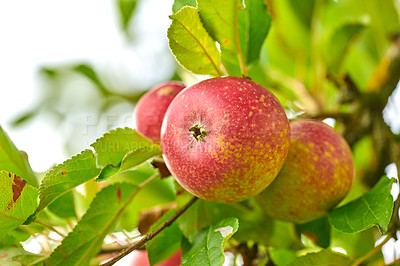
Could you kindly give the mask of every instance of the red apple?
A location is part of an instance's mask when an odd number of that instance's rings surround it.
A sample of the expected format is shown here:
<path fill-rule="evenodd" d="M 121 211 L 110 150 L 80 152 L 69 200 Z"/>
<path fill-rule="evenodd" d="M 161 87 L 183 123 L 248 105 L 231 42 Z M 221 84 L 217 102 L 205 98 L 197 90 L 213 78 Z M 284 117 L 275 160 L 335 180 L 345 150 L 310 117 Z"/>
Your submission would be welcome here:
<path fill-rule="evenodd" d="M 235 77 L 225 77 L 205 80 L 189 87 L 182 91 L 171 103 L 166 113 L 163 124 L 161 136 L 161 143 L 166 164 L 172 174 L 181 185 L 192 194 L 203 199 L 219 202 L 235 202 L 244 200 L 259 193 L 272 182 L 280 170 L 288 153 L 289 145 L 289 123 L 283 108 L 274 95 L 263 87 L 248 79 Z"/>
<path fill-rule="evenodd" d="M 150 266 L 148 255 L 146 250 L 135 250 L 135 251 L 131 253 L 130 265 L 133 266 Z M 158 264 L 154 265 L 157 266 L 177 266 L 181 265 L 181 259 L 182 255 L 181 250 L 179 250 L 162 262 Z"/>
<path fill-rule="evenodd" d="M 291 121 L 291 143 L 288 157 L 280 173 L 270 186 L 265 189 L 260 195 L 256 197 L 267 214 L 272 217 L 278 219 L 298 223 L 304 223 L 318 218 L 323 216 L 334 207 L 348 194 L 353 182 L 355 171 L 351 151 L 347 143 L 343 137 L 332 128 L 322 122 L 307 120 Z"/>
<path fill-rule="evenodd" d="M 141 98 L 138 102 L 135 109 L 136 127 L 138 132 L 153 140 L 155 142 L 160 142 L 160 132 L 163 119 L 166 111 L 169 105 L 174 98 L 179 92 L 185 88 L 185 84 L 178 82 L 170 81 L 158 85 L 150 90 L 145 94 Z"/>

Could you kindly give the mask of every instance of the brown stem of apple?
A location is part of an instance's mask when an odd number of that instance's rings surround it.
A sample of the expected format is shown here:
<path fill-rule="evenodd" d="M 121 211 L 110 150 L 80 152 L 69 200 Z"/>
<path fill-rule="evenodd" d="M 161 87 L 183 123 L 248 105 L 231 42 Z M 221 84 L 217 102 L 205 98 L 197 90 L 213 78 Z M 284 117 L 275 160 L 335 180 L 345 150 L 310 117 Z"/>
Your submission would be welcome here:
<path fill-rule="evenodd" d="M 363 256 L 355 260 L 351 265 L 352 266 L 357 266 L 359 265 L 366 260 L 372 256 L 376 253 L 381 250 L 381 249 L 391 238 L 390 234 L 389 236 L 388 234 L 385 239 L 378 245 L 373 249 Z"/>
<path fill-rule="evenodd" d="M 144 245 L 146 243 L 153 238 L 164 229 L 169 226 L 181 215 L 199 198 L 193 197 L 192 199 L 181 208 L 177 210 L 174 214 L 154 230 L 146 235 L 138 241 L 134 243 L 129 247 L 121 251 L 119 254 L 108 261 L 100 265 L 101 266 L 107 266 L 112 265 L 128 254 Z"/>

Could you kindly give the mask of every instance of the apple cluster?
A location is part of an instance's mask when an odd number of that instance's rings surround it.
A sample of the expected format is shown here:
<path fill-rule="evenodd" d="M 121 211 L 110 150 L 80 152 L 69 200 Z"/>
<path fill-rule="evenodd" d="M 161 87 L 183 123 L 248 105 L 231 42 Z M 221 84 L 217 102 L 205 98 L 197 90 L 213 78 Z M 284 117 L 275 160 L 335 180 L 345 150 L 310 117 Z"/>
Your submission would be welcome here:
<path fill-rule="evenodd" d="M 350 148 L 341 135 L 323 122 L 308 120 L 297 120 L 290 123 L 282 106 L 276 97 L 264 87 L 246 78 L 232 77 L 224 77 L 204 80 L 186 88 L 184 84 L 177 82 L 168 82 L 158 85 L 143 96 L 135 108 L 136 126 L 138 132 L 161 144 L 164 161 L 177 182 L 190 193 L 202 199 L 218 202 L 238 202 L 254 196 L 268 215 L 274 218 L 291 222 L 302 223 L 321 217 L 338 204 L 349 193 L 354 177 L 354 165 Z"/>

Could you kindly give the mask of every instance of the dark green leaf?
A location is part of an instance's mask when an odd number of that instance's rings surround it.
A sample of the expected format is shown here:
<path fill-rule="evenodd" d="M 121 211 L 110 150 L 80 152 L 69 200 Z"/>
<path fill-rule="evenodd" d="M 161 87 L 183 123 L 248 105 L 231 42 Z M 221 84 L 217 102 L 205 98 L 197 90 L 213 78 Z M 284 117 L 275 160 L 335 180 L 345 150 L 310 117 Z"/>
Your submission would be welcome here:
<path fill-rule="evenodd" d="M 91 258 L 96 255 L 101 247 L 104 238 L 112 229 L 122 211 L 127 205 L 131 201 L 137 187 L 130 184 L 122 183 L 109 186 L 101 190 L 96 196 L 88 210 L 72 231 L 53 252 L 46 261 L 47 265 L 89 265 Z"/>
<path fill-rule="evenodd" d="M 353 233 L 361 231 L 375 225 L 383 232 L 385 232 L 391 218 L 393 207 L 393 198 L 390 192 L 394 181 L 386 177 L 382 177 L 378 183 L 367 193 L 363 196 L 352 202 L 332 211 L 328 214 L 331 225 L 340 231 L 347 233 Z"/>
<path fill-rule="evenodd" d="M 29 216 L 34 213 L 37 206 L 38 189 L 30 185 L 23 179 L 16 175 L 6 171 L 1 170 L 0 173 L 0 235 L 7 231 L 15 228 L 20 225 L 22 225 Z"/>
<path fill-rule="evenodd" d="M 288 265 L 299 266 L 307 266 L 311 265 L 316 266 L 323 266 L 327 265 L 334 266 L 342 266 L 351 265 L 351 260 L 343 255 L 339 253 L 334 252 L 328 249 L 325 249 L 317 253 L 310 253 L 304 256 L 300 257 L 296 259 L 291 263 Z"/>
<path fill-rule="evenodd" d="M 297 231 L 300 233 L 305 235 L 313 241 L 314 243 L 323 248 L 325 248 L 329 247 L 330 243 L 330 238 L 331 228 L 327 216 L 323 217 L 304 224 L 300 224 L 296 226 Z"/>
<path fill-rule="evenodd" d="M 248 19 L 249 19 L 248 28 L 249 35 L 247 56 L 247 63 L 250 64 L 254 62 L 259 59 L 261 48 L 268 34 L 271 24 L 271 17 L 267 12 L 267 8 L 263 0 L 246 0 L 246 8 L 249 14 Z"/>
<path fill-rule="evenodd" d="M 0 170 L 11 172 L 24 179 L 30 185 L 37 187 L 38 183 L 34 174 L 29 164 L 28 159 L 25 153 L 19 151 L 9 137 L 5 131 L 4 131 L 0 125 Z"/>
<path fill-rule="evenodd" d="M 182 260 L 182 265 L 186 265 L 197 266 L 195 265 L 203 266 L 208 265 L 213 266 L 222 265 L 225 259 L 224 253 L 224 248 L 225 244 L 236 231 L 238 230 L 239 226 L 238 219 L 234 218 L 228 218 L 203 230 L 199 232 L 195 239 L 194 243 L 192 247 L 188 252 L 183 255 Z"/>
<path fill-rule="evenodd" d="M 146 244 L 146 251 L 147 249 L 150 265 L 154 265 L 163 261 L 169 257 L 177 251 L 180 247 L 181 243 L 182 233 L 177 223 L 175 221 L 173 224 L 163 230 L 153 239 Z M 164 215 L 161 219 L 151 226 L 150 232 L 152 231 L 160 225 L 171 216 L 173 215 L 175 211 L 170 211 Z"/>
<path fill-rule="evenodd" d="M 99 175 L 100 171 L 96 164 L 96 158 L 91 150 L 85 150 L 79 154 L 67 160 L 61 164 L 56 166 L 47 172 L 41 183 L 39 192 L 40 200 L 39 207 L 37 213 L 47 206 L 57 198 L 67 193 L 72 189 L 89 180 Z"/>
<path fill-rule="evenodd" d="M 35 262 L 40 260 L 43 256 L 31 253 L 24 250 L 23 248 L 19 247 L 8 247 L 6 248 L 0 249 L 0 265 L 14 266 L 27 265 L 36 265 Z"/>
<path fill-rule="evenodd" d="M 175 13 L 179 11 L 179 10 L 185 6 L 189 6 L 196 7 L 196 0 L 175 0 L 173 4 L 172 10 L 174 14 Z"/>
<path fill-rule="evenodd" d="M 184 7 L 179 12 L 169 17 L 172 19 L 172 23 L 168 30 L 169 45 L 172 52 L 175 56 L 177 60 L 182 66 L 196 74 L 203 74 L 217 76 L 223 75 L 219 67 L 220 63 L 220 54 L 214 41 L 208 34 L 204 28 L 196 9 L 192 7 Z"/>
<path fill-rule="evenodd" d="M 76 217 L 74 199 L 73 195 L 73 191 L 69 191 L 58 198 L 54 201 L 48 206 L 49 210 L 58 216 L 63 218 L 67 218 Z"/>
<path fill-rule="evenodd" d="M 102 169 L 100 174 L 99 175 L 96 179 L 96 181 L 104 181 L 118 174 L 120 170 L 120 165 L 115 166 L 111 165 L 107 165 Z"/>
<path fill-rule="evenodd" d="M 129 23 L 136 7 L 137 3 L 137 1 L 135 0 L 118 0 L 119 7 L 121 18 L 122 26 L 125 31 L 128 29 L 129 25 Z"/>

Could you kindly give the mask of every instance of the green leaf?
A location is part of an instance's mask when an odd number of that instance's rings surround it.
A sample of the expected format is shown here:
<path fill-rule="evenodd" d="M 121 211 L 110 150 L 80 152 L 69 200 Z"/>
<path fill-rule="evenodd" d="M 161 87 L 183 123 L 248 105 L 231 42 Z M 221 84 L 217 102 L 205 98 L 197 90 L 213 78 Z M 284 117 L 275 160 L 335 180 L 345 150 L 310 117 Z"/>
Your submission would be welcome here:
<path fill-rule="evenodd" d="M 296 225 L 296 228 L 298 232 L 310 238 L 314 243 L 323 248 L 325 248 L 329 247 L 330 243 L 330 239 L 331 229 L 327 216 L 323 217 L 309 222 L 308 223 Z"/>
<path fill-rule="evenodd" d="M 41 183 L 39 193 L 40 201 L 37 213 L 43 209 L 56 199 L 72 190 L 72 189 L 89 180 L 99 175 L 100 171 L 96 164 L 96 158 L 91 150 L 84 150 L 79 154 L 54 167 L 48 172 L 46 174 Z"/>
<path fill-rule="evenodd" d="M 225 1 L 223 0 L 198 0 L 197 5 L 203 24 L 210 36 L 220 44 L 222 55 L 222 61 L 225 67 L 228 71 L 230 75 L 237 76 L 241 75 L 239 58 L 238 55 L 238 51 L 241 51 L 239 35 L 240 33 L 244 33 L 244 30 L 239 33 L 238 6 L 238 1 L 234 0 Z"/>
<path fill-rule="evenodd" d="M 38 183 L 34 174 L 29 164 L 26 154 L 18 150 L 14 144 L 0 125 L 0 170 L 3 170 L 14 173 L 18 176 L 25 180 L 28 184 L 38 188 Z"/>
<path fill-rule="evenodd" d="M 130 184 L 123 183 L 116 184 L 106 187 L 99 192 L 94 199 L 89 209 L 78 223 L 62 242 L 60 246 L 57 247 L 46 261 L 47 265 L 89 265 L 91 258 L 95 256 L 101 247 L 104 238 L 112 229 L 115 224 L 117 219 L 122 211 L 132 199 L 137 187 Z"/>
<path fill-rule="evenodd" d="M 198 231 L 199 230 L 211 225 L 216 222 L 220 219 L 226 218 L 227 217 L 216 216 L 215 208 L 209 207 L 210 202 L 200 199 L 198 199 L 195 203 L 178 218 L 177 221 L 184 235 L 190 242 L 194 242 L 193 241 Z"/>
<path fill-rule="evenodd" d="M 386 177 L 382 177 L 378 183 L 367 193 L 356 200 L 334 210 L 328 214 L 331 225 L 340 231 L 347 233 L 353 233 L 361 231 L 375 225 L 383 232 L 385 232 L 391 218 L 393 207 L 393 198 L 390 192 L 394 181 Z"/>
<path fill-rule="evenodd" d="M 180 248 L 181 244 L 182 233 L 177 223 L 175 221 L 173 224 L 163 230 L 154 238 L 146 244 L 146 251 L 147 249 L 150 265 L 154 265 L 161 262 L 165 260 L 173 254 Z M 161 219 L 151 226 L 150 231 L 152 231 L 155 229 L 175 213 L 175 211 L 170 211 L 164 215 Z"/>
<path fill-rule="evenodd" d="M 198 9 L 205 27 L 210 34 L 221 46 L 222 58 L 223 63 L 230 75 L 239 76 L 241 75 L 239 56 L 241 57 L 244 64 L 250 64 L 259 59 L 261 47 L 268 33 L 271 23 L 271 19 L 267 12 L 267 8 L 262 0 L 245 0 L 246 9 L 241 6 L 242 2 L 233 0 L 229 1 L 219 0 L 198 0 Z"/>
<path fill-rule="evenodd" d="M 328 249 L 325 249 L 317 253 L 310 253 L 304 256 L 299 257 L 296 259 L 291 263 L 288 265 L 299 266 L 303 266 L 301 265 L 308 266 L 308 265 L 321 266 L 327 265 L 334 266 L 340 266 L 351 265 L 351 260 L 343 255 L 339 253 L 334 252 Z"/>
<path fill-rule="evenodd" d="M 207 30 L 211 37 L 220 43 L 221 47 L 230 50 L 236 50 L 235 35 L 235 30 L 237 26 L 235 22 L 235 18 L 237 10 L 238 1 L 234 0 L 197 0 L 197 8 L 199 11 L 204 26 Z"/>
<path fill-rule="evenodd" d="M 152 142 L 140 134 L 135 130 L 128 128 L 118 128 L 107 133 L 91 145 L 96 150 L 97 154 L 98 164 L 105 166 L 102 170 L 96 181 L 103 181 L 112 177 L 122 172 L 130 169 L 143 163 L 154 156 L 161 154 L 161 148 L 159 145 Z"/>
<path fill-rule="evenodd" d="M 236 216 L 240 221 L 241 225 L 235 236 L 236 239 L 243 242 L 254 241 L 268 245 L 272 245 L 276 247 L 289 247 L 297 245 L 298 239 L 292 224 L 275 221 L 266 216 L 258 206 L 246 205 L 246 203 L 237 203 L 229 204 L 212 202 L 199 199 L 183 214 L 179 217 L 177 221 L 185 237 L 192 243 L 195 236 L 199 230 L 209 226 L 221 220 L 229 217 Z"/>
<path fill-rule="evenodd" d="M 37 205 L 38 192 L 36 188 L 30 185 L 26 181 L 15 174 L 1 170 L 0 173 L 0 236 L 2 231 L 10 230 L 18 226 L 23 224 L 30 215 L 35 212 Z"/>
<path fill-rule="evenodd" d="M 267 12 L 267 8 L 263 0 L 246 0 L 246 11 L 247 9 L 249 14 L 248 19 L 249 19 L 248 26 L 249 37 L 247 48 L 247 63 L 250 64 L 258 60 L 260 55 L 261 48 L 268 34 L 271 24 L 271 16 Z"/>
<path fill-rule="evenodd" d="M 221 76 L 222 74 L 219 66 L 220 64 L 220 55 L 215 42 L 208 34 L 204 28 L 196 8 L 185 6 L 179 12 L 169 17 L 172 19 L 172 23 L 168 30 L 169 47 L 179 63 L 185 68 L 196 74 L 201 74 L 217 76 Z"/>
<path fill-rule="evenodd" d="M 182 260 L 182 265 L 201 266 L 208 265 L 213 266 L 222 265 L 225 259 L 224 253 L 224 245 L 234 233 L 238 230 L 239 226 L 238 219 L 236 218 L 228 218 L 224 220 L 213 225 L 206 229 L 199 232 L 195 239 L 194 243 L 192 247 L 188 252 L 183 255 Z"/>
<path fill-rule="evenodd" d="M 110 178 L 124 171 L 128 170 L 141 164 L 145 162 L 149 159 L 157 155 L 161 154 L 161 147 L 156 144 L 151 145 L 153 146 L 141 148 L 137 150 L 132 151 L 126 154 L 121 163 L 117 166 L 108 165 L 104 168 L 99 176 L 95 181 L 102 181 Z"/>
<path fill-rule="evenodd" d="M 63 218 L 67 218 L 76 217 L 75 208 L 74 202 L 73 191 L 69 191 L 56 199 L 56 200 L 51 203 L 48 207 L 50 211 L 58 216 Z"/>
<path fill-rule="evenodd" d="M 115 166 L 111 165 L 107 165 L 102 169 L 100 174 L 99 175 L 96 179 L 96 181 L 104 181 L 111 178 L 112 177 L 118 174 L 119 174 L 120 170 L 120 165 Z"/>
<path fill-rule="evenodd" d="M 358 23 L 350 23 L 344 25 L 335 31 L 331 37 L 327 45 L 327 49 L 325 49 L 325 55 L 327 64 L 331 71 L 336 72 L 340 67 L 347 53 L 357 38 L 366 27 L 364 24 Z"/>
<path fill-rule="evenodd" d="M 128 29 L 130 20 L 135 10 L 137 5 L 137 1 L 135 0 L 120 0 L 118 1 L 119 9 L 121 17 L 122 26 L 125 31 Z"/>
<path fill-rule="evenodd" d="M 95 150 L 97 154 L 97 164 L 104 167 L 108 165 L 119 166 L 126 156 L 128 157 L 124 163 L 125 165 L 125 169 L 136 165 L 147 160 L 151 154 L 156 154 L 161 152 L 160 147 L 149 140 L 137 132 L 137 131 L 130 128 L 118 128 L 105 134 L 91 145 Z M 126 155 L 132 151 L 132 155 Z"/>
<path fill-rule="evenodd" d="M 189 6 L 196 7 L 196 0 L 175 0 L 173 4 L 172 9 L 173 13 L 175 13 L 179 11 L 179 10 L 185 6 Z"/>
<path fill-rule="evenodd" d="M 8 247 L 6 248 L 0 249 L 0 265 L 14 266 L 27 265 L 36 265 L 35 262 L 41 259 L 43 256 L 31 253 L 26 251 L 22 248 L 18 247 Z"/>

